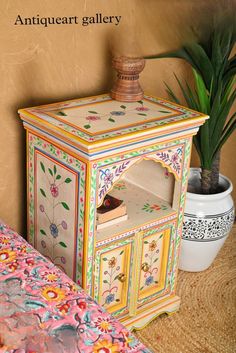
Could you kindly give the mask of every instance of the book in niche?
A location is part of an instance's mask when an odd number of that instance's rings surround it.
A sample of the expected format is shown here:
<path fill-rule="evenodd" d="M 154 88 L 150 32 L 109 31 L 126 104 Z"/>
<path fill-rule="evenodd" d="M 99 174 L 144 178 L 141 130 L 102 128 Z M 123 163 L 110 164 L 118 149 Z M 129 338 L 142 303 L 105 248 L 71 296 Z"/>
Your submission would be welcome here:
<path fill-rule="evenodd" d="M 120 221 L 127 219 L 127 213 L 126 206 L 123 200 L 118 199 L 108 194 L 105 197 L 101 206 L 97 208 L 97 221 L 98 229 L 100 224 L 114 220 L 116 220 L 115 223 L 118 223 L 120 219 Z M 114 224 L 114 222 L 107 224 L 109 225 Z"/>

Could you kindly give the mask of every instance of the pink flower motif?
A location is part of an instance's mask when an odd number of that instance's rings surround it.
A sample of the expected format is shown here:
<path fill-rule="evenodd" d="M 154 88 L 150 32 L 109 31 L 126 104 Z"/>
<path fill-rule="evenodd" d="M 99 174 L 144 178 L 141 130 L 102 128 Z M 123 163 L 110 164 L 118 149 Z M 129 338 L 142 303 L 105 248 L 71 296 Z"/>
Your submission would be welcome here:
<path fill-rule="evenodd" d="M 57 197 L 59 195 L 59 191 L 58 187 L 54 184 L 51 184 L 50 189 L 51 193 L 53 197 Z"/>
<path fill-rule="evenodd" d="M 67 228 L 67 223 L 63 220 L 61 224 L 62 227 L 65 231 Z"/>
<path fill-rule="evenodd" d="M 136 110 L 139 111 L 147 111 L 150 109 L 148 108 L 143 106 L 141 107 L 137 107 Z"/>
<path fill-rule="evenodd" d="M 178 153 L 175 153 L 171 158 L 172 163 L 174 163 L 178 162 Z"/>
<path fill-rule="evenodd" d="M 61 262 L 64 264 L 66 264 L 66 260 L 65 257 L 62 256 L 61 258 Z"/>
<path fill-rule="evenodd" d="M 45 210 L 43 205 L 40 205 L 39 208 L 41 212 L 44 212 Z"/>
<path fill-rule="evenodd" d="M 165 168 L 164 174 L 165 178 L 167 178 L 171 175 L 170 174 L 167 168 Z"/>
<path fill-rule="evenodd" d="M 41 242 L 41 246 L 45 249 L 46 247 L 46 243 L 43 239 Z"/>
<path fill-rule="evenodd" d="M 91 121 L 95 121 L 100 120 L 102 119 L 98 116 L 88 116 L 87 115 L 86 120 Z"/>
<path fill-rule="evenodd" d="M 113 173 L 107 172 L 104 178 L 104 182 L 106 183 L 110 183 L 113 179 L 114 175 L 113 177 Z"/>
<path fill-rule="evenodd" d="M 82 204 L 83 202 L 83 198 L 81 196 L 80 201 Z"/>

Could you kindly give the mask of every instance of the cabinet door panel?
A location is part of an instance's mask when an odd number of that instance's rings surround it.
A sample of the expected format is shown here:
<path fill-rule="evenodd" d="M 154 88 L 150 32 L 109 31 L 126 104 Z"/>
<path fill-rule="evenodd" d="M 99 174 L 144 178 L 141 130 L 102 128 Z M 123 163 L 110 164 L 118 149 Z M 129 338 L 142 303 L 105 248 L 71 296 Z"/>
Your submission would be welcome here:
<path fill-rule="evenodd" d="M 94 298 L 110 312 L 116 315 L 120 315 L 120 314 L 128 311 L 128 307 L 130 290 L 130 276 L 132 272 L 132 264 L 133 246 L 134 240 L 130 239 L 122 243 L 116 243 L 109 247 L 97 250 L 96 254 L 95 267 L 96 265 L 95 273 Z"/>
<path fill-rule="evenodd" d="M 141 259 L 140 270 L 140 279 L 139 284 L 138 303 L 140 304 L 144 303 L 148 298 L 154 294 L 156 294 L 165 288 L 166 282 L 166 277 L 168 258 L 170 247 L 170 228 L 162 231 L 151 232 L 144 234 L 143 239 Z"/>

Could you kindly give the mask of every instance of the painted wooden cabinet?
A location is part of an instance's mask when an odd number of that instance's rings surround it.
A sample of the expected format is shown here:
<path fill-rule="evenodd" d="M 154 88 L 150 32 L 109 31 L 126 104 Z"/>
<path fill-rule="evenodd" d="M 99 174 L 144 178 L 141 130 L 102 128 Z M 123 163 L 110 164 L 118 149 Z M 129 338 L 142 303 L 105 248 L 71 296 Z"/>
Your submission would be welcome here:
<path fill-rule="evenodd" d="M 179 249 L 192 141 L 192 137 L 207 117 L 191 110 L 151 96 L 145 96 L 143 100 L 135 103 L 122 103 L 111 99 L 109 94 L 79 99 L 19 110 L 27 135 L 28 241 L 79 284 L 102 305 L 129 328 L 141 328 L 159 314 L 165 312 L 171 312 L 178 309 L 180 300 L 175 291 Z M 127 218 L 97 230 L 97 210 L 108 194 L 123 201 L 127 209 Z"/>

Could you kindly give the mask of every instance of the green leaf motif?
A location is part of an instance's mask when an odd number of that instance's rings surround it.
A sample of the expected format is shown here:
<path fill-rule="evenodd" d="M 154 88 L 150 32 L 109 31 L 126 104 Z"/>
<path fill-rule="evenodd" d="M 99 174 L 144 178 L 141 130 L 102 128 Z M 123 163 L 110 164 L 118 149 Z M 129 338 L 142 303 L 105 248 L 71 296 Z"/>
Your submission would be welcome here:
<path fill-rule="evenodd" d="M 58 174 L 56 177 L 56 181 L 57 180 L 61 179 L 61 175 Z"/>
<path fill-rule="evenodd" d="M 55 165 L 54 166 L 54 176 L 57 172 L 57 169 Z"/>
<path fill-rule="evenodd" d="M 124 252 L 124 251 L 123 249 L 120 253 L 121 256 Z"/>
<path fill-rule="evenodd" d="M 144 241 L 144 244 L 148 244 L 149 242 L 148 241 Z"/>
<path fill-rule="evenodd" d="M 107 119 L 111 122 L 115 122 L 115 120 L 111 118 Z"/>
<path fill-rule="evenodd" d="M 137 102 L 140 104 L 143 105 L 143 101 L 142 100 Z"/>
<path fill-rule="evenodd" d="M 66 202 L 61 202 L 62 206 L 67 210 L 69 210 L 69 207 Z"/>
<path fill-rule="evenodd" d="M 171 113 L 169 111 L 161 110 L 159 110 L 159 112 L 164 113 Z"/>
<path fill-rule="evenodd" d="M 45 191 L 41 188 L 40 187 L 40 191 L 43 196 L 46 197 L 46 195 Z"/>
<path fill-rule="evenodd" d="M 46 232 L 42 229 L 40 229 L 40 233 L 44 235 L 46 235 Z"/>
<path fill-rule="evenodd" d="M 66 178 L 65 181 L 65 183 L 70 183 L 72 180 L 70 178 Z"/>
<path fill-rule="evenodd" d="M 88 125 L 84 125 L 85 130 L 86 129 L 90 129 L 91 127 L 91 125 L 87 124 Z"/>
<path fill-rule="evenodd" d="M 45 168 L 43 163 L 41 161 L 40 163 L 41 169 L 42 169 L 45 174 Z"/>
<path fill-rule="evenodd" d="M 48 170 L 51 176 L 53 176 L 53 173 L 51 169 L 49 167 Z"/>
<path fill-rule="evenodd" d="M 95 111 L 88 111 L 89 113 L 94 114 L 99 114 Z"/>
<path fill-rule="evenodd" d="M 60 111 L 56 114 L 62 116 L 67 116 L 67 114 L 65 112 L 61 111 Z"/>
<path fill-rule="evenodd" d="M 126 109 L 126 106 L 125 105 L 121 105 L 120 108 L 125 109 Z"/>
<path fill-rule="evenodd" d="M 143 113 L 136 113 L 139 115 L 143 116 L 147 116 L 147 114 Z"/>
<path fill-rule="evenodd" d="M 104 256 L 103 261 L 107 261 L 109 260 L 105 257 Z"/>
<path fill-rule="evenodd" d="M 59 241 L 59 245 L 63 246 L 61 247 L 67 248 L 67 245 L 65 243 L 61 241 L 60 243 Z"/>
<path fill-rule="evenodd" d="M 107 280 L 103 280 L 103 283 L 108 283 L 108 281 Z"/>

